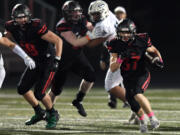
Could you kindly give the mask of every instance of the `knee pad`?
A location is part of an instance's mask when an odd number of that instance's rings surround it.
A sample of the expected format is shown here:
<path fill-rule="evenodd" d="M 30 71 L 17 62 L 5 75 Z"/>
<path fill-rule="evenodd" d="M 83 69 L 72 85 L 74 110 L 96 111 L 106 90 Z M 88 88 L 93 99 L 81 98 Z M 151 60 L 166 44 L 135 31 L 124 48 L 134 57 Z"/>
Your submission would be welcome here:
<path fill-rule="evenodd" d="M 19 86 L 18 84 L 17 89 L 18 94 L 23 95 L 30 90 L 28 89 L 27 89 L 24 87 L 20 85 Z"/>
<path fill-rule="evenodd" d="M 126 98 L 131 107 L 131 110 L 134 112 L 138 112 L 140 108 L 141 108 L 139 104 L 135 99 L 133 95 L 135 94 L 130 94 L 126 92 Z"/>
<path fill-rule="evenodd" d="M 120 85 L 121 84 L 122 88 L 124 86 L 123 83 L 123 79 L 120 73 L 120 69 L 119 69 L 114 72 L 112 72 L 109 68 L 106 74 L 105 83 L 105 89 L 107 92 L 113 88 Z"/>
<path fill-rule="evenodd" d="M 35 96 L 37 100 L 41 101 L 44 97 L 46 94 L 44 93 L 43 95 L 41 91 L 39 91 L 35 90 L 34 92 L 34 96 Z"/>

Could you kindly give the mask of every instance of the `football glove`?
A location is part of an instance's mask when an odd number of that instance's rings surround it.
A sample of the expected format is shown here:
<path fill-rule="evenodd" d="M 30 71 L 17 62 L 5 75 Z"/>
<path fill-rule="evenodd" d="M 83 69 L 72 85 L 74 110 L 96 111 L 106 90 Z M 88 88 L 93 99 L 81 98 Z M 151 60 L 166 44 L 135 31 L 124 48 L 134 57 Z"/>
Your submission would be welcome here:
<path fill-rule="evenodd" d="M 152 61 L 153 64 L 155 64 L 155 66 L 159 67 L 161 70 L 164 66 L 164 64 L 162 60 L 161 61 L 159 57 L 155 57 Z"/>
<path fill-rule="evenodd" d="M 54 72 L 56 72 L 58 68 L 59 64 L 61 58 L 57 56 L 53 59 L 55 60 L 53 62 L 52 69 L 50 69 Z"/>
<path fill-rule="evenodd" d="M 26 64 L 27 68 L 28 66 L 30 70 L 35 69 L 36 65 L 33 59 L 28 56 L 24 59 L 25 66 Z"/>

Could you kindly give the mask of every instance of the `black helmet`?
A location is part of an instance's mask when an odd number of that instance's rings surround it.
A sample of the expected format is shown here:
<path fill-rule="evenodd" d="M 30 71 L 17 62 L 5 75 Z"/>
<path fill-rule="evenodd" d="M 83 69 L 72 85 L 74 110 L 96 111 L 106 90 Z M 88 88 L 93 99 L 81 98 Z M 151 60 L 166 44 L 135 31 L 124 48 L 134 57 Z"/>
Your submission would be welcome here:
<path fill-rule="evenodd" d="M 30 21 L 31 17 L 32 13 L 31 15 L 30 9 L 25 5 L 21 4 L 16 4 L 13 8 L 12 10 L 11 17 L 14 21 L 16 18 L 28 17 L 28 21 Z"/>
<path fill-rule="evenodd" d="M 82 8 L 78 2 L 72 0 L 68 0 L 70 1 L 67 1 L 63 4 L 62 9 L 62 14 L 66 21 L 68 21 L 72 23 L 77 23 L 82 17 L 82 10 L 83 12 Z M 75 13 L 78 12 L 80 13 Z"/>
<path fill-rule="evenodd" d="M 116 29 L 117 34 L 118 38 L 122 38 L 121 39 L 123 38 L 121 33 L 129 33 L 131 36 L 128 38 L 131 39 L 132 41 L 132 38 L 133 40 L 136 33 L 136 26 L 133 21 L 132 21 L 129 19 L 124 19 L 118 26 Z"/>

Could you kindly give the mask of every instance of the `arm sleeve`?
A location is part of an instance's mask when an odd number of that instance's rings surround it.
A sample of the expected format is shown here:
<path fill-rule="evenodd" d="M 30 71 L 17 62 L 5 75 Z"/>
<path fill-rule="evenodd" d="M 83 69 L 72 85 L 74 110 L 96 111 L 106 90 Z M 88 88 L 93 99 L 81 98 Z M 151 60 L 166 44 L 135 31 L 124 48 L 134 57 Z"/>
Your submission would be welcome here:
<path fill-rule="evenodd" d="M 47 28 L 46 24 L 42 23 L 41 19 L 36 26 L 36 31 L 39 36 L 41 36 L 47 33 L 48 32 L 48 28 Z"/>
<path fill-rule="evenodd" d="M 72 31 L 72 28 L 70 27 L 71 26 L 66 23 L 62 23 L 56 26 L 56 31 L 59 35 L 61 32 Z"/>

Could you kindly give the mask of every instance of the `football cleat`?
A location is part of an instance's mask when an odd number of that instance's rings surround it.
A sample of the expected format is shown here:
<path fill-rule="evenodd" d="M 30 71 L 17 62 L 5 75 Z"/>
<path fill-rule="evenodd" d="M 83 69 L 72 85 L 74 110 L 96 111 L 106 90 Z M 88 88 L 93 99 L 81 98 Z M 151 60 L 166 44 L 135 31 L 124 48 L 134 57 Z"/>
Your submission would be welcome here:
<path fill-rule="evenodd" d="M 87 113 L 86 113 L 82 104 L 76 100 L 73 100 L 72 105 L 77 108 L 78 112 L 81 116 L 86 117 L 87 115 Z"/>
<path fill-rule="evenodd" d="M 147 133 L 148 132 L 148 128 L 146 123 L 141 123 L 140 121 L 140 132 L 143 133 Z"/>
<path fill-rule="evenodd" d="M 56 111 L 52 113 L 47 112 L 47 117 L 46 122 L 47 120 L 46 129 L 54 129 L 56 127 L 57 123 L 59 120 L 59 116 L 58 111 Z"/>
<path fill-rule="evenodd" d="M 159 128 L 160 124 L 160 123 L 156 117 L 154 116 L 150 118 L 151 128 L 151 129 L 155 129 Z"/>
<path fill-rule="evenodd" d="M 40 121 L 42 120 L 46 120 L 46 112 L 44 110 L 40 113 L 34 113 L 36 114 L 32 116 L 31 119 L 27 120 L 25 123 L 25 125 L 31 125 L 35 124 Z"/>

